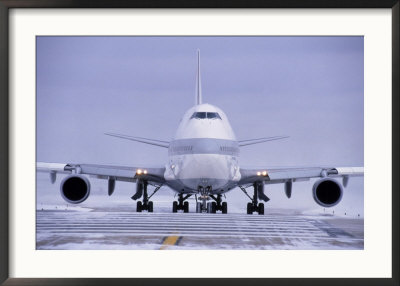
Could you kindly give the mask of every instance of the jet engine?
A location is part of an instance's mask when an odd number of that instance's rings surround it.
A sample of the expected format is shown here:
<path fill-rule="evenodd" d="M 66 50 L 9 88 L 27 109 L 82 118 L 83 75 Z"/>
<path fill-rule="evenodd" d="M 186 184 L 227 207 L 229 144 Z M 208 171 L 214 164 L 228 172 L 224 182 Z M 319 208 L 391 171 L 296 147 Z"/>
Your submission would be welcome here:
<path fill-rule="evenodd" d="M 88 179 L 84 176 L 76 174 L 65 177 L 60 184 L 60 191 L 62 196 L 64 200 L 68 202 L 68 203 L 77 204 L 84 202 L 88 197 L 90 193 L 90 183 Z"/>
<path fill-rule="evenodd" d="M 316 203 L 324 207 L 332 207 L 336 205 L 341 201 L 343 193 L 343 189 L 341 184 L 334 180 L 329 178 L 325 178 L 317 181 L 313 186 L 312 193 L 313 191 L 313 197 Z"/>

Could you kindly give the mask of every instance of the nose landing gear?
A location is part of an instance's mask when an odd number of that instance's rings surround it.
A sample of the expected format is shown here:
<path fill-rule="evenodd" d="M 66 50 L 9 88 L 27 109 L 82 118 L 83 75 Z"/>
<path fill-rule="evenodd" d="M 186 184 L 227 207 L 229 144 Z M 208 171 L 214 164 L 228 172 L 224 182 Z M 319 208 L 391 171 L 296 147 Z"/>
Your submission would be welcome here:
<path fill-rule="evenodd" d="M 196 203 L 196 213 L 200 213 L 204 212 L 211 213 L 216 213 L 216 211 L 220 211 L 225 214 L 227 213 L 227 202 L 222 202 L 222 195 L 218 194 L 216 198 L 214 195 L 210 195 L 211 189 L 212 188 L 208 187 L 204 189 L 203 187 L 199 187 L 199 190 L 198 190 L 201 195 L 200 200 L 201 198 L 201 201 Z M 208 202 L 206 201 L 210 198 L 214 200 L 213 202 Z"/>

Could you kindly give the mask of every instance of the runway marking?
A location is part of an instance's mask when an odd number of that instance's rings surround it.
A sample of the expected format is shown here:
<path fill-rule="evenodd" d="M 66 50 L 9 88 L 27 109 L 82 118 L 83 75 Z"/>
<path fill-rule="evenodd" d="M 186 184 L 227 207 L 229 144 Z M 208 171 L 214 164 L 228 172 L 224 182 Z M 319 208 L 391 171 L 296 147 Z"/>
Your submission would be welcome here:
<path fill-rule="evenodd" d="M 168 236 L 170 237 L 165 237 L 162 245 L 160 248 L 160 250 L 164 250 L 165 249 L 169 247 L 167 246 L 176 245 L 179 243 L 179 242 L 181 238 L 180 236 Z"/>

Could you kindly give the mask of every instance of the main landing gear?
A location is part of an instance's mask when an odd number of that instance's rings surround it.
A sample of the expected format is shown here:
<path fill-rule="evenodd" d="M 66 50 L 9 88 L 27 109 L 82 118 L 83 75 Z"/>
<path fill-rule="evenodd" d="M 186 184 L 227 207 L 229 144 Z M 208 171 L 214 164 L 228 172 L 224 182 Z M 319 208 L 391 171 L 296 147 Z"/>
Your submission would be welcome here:
<path fill-rule="evenodd" d="M 241 190 L 249 197 L 251 201 L 247 205 L 247 214 L 252 214 L 257 211 L 259 215 L 264 215 L 264 204 L 262 203 L 258 203 L 258 199 L 260 198 L 262 200 L 266 202 L 270 200 L 269 199 L 264 193 L 263 186 L 264 186 L 262 182 L 256 182 L 253 184 L 254 192 L 253 197 L 250 197 L 244 188 L 240 186 Z"/>
<path fill-rule="evenodd" d="M 189 203 L 186 201 L 185 200 L 189 198 L 192 195 L 190 194 L 183 196 L 183 194 L 179 194 L 178 197 L 178 201 L 174 201 L 172 207 L 172 212 L 175 213 L 179 210 L 183 210 L 184 213 L 188 213 L 189 211 Z"/>
<path fill-rule="evenodd" d="M 141 211 L 145 210 L 149 212 L 153 212 L 153 202 L 149 200 L 161 187 L 161 185 L 156 187 L 156 188 L 153 193 L 149 196 L 148 193 L 147 187 L 149 182 L 145 181 L 138 181 L 137 184 L 137 190 L 135 194 L 132 197 L 133 200 L 137 200 L 139 198 L 143 195 L 143 200 L 137 202 L 137 207 L 136 211 L 139 212 L 143 212 Z"/>
<path fill-rule="evenodd" d="M 264 213 L 264 205 L 263 203 L 259 203 L 257 207 L 257 203 L 250 203 L 250 201 L 247 205 L 247 214 L 253 214 L 253 212 L 258 212 L 259 215 L 263 215 Z"/>
<path fill-rule="evenodd" d="M 222 202 L 222 195 L 218 194 L 216 198 L 214 195 L 210 195 L 210 197 L 215 201 L 213 202 L 209 202 L 207 205 L 207 212 L 210 213 L 216 213 L 216 211 L 220 211 L 224 214 L 228 213 L 227 212 L 227 202 Z"/>

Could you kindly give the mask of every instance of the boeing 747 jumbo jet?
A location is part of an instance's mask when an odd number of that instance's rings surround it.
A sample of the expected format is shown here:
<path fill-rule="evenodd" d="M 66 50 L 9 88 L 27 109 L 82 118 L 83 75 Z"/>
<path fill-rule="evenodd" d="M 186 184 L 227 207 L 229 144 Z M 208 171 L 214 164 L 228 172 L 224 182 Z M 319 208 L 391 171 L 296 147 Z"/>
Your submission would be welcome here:
<path fill-rule="evenodd" d="M 141 166 L 131 167 L 64 163 L 37 163 L 37 170 L 49 172 L 51 183 L 56 182 L 56 173 L 63 173 L 68 175 L 61 181 L 60 188 L 61 195 L 67 203 L 78 204 L 83 202 L 89 197 L 91 186 L 87 176 L 108 180 L 108 196 L 112 195 L 115 189 L 116 181 L 123 181 L 136 183 L 136 191 L 131 199 L 137 200 L 137 212 L 145 211 L 153 212 L 153 202 L 149 200 L 163 185 L 167 186 L 178 193 L 178 201 L 172 202 L 172 213 L 182 209 L 185 213 L 189 212 L 188 198 L 194 195 L 196 199 L 196 212 L 216 213 L 216 210 L 226 214 L 228 210 L 227 203 L 222 201 L 223 194 L 237 187 L 241 189 L 250 200 L 247 205 L 247 214 L 264 214 L 264 205 L 261 201 L 267 202 L 269 198 L 264 194 L 264 185 L 283 183 L 285 195 L 290 199 L 294 182 L 308 180 L 312 178 L 319 178 L 312 187 L 313 198 L 318 205 L 325 207 L 332 207 L 340 202 L 343 194 L 343 190 L 351 176 L 363 176 L 363 167 L 314 167 L 245 169 L 240 167 L 239 162 L 240 147 L 286 138 L 286 136 L 280 136 L 243 140 L 238 141 L 224 112 L 215 106 L 202 103 L 201 81 L 200 74 L 200 54 L 198 50 L 197 60 L 196 105 L 189 109 L 183 116 L 173 140 L 165 141 L 112 133 L 106 133 L 107 135 L 152 145 L 168 149 L 168 161 L 166 165 L 155 168 L 145 168 Z M 154 187 L 153 193 L 149 196 L 148 188 L 149 184 Z M 253 192 L 251 197 L 247 192 L 245 188 L 252 188 Z"/>

